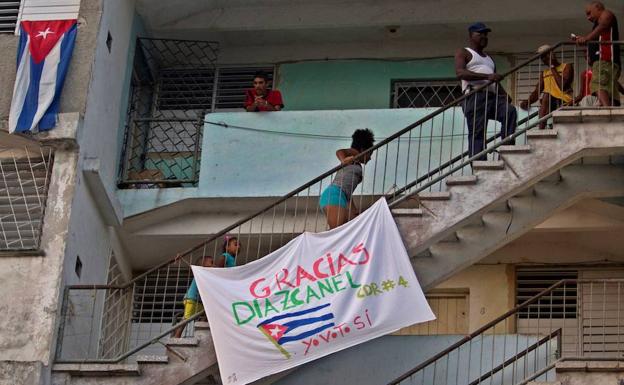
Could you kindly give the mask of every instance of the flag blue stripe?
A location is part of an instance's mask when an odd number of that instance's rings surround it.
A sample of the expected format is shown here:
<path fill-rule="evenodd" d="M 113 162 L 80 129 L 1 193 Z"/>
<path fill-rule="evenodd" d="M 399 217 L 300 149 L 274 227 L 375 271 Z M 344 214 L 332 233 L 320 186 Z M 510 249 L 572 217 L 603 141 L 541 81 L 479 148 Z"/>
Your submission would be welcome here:
<path fill-rule="evenodd" d="M 288 334 L 292 330 L 296 329 L 298 327 L 307 325 L 319 322 L 333 319 L 334 317 L 333 313 L 329 313 L 319 317 L 300 319 L 284 323 L 283 326 L 289 327 L 284 334 Z"/>
<path fill-rule="evenodd" d="M 297 312 L 288 313 L 276 316 L 272 318 L 266 320 L 258 324 L 258 326 L 261 326 L 267 324 L 273 323 L 273 322 L 287 318 L 294 317 L 311 313 L 327 307 L 331 304 L 328 303 L 317 307 Z"/>
<path fill-rule="evenodd" d="M 74 24 L 65 34 L 62 38 L 61 44 L 60 61 L 58 65 L 54 97 L 51 104 L 42 117 L 39 123 L 39 130 L 44 131 L 52 129 L 56 124 L 56 118 L 60 104 L 60 98 L 63 85 L 68 70 L 75 41 L 77 30 L 77 24 Z"/>
<path fill-rule="evenodd" d="M 30 52 L 25 59 L 30 61 L 30 80 L 27 93 L 25 98 L 23 107 L 17 122 L 16 132 L 22 132 L 30 130 L 33 120 L 39 104 L 39 89 L 42 71 L 45 61 L 44 59 L 39 63 L 36 64 Z"/>
<path fill-rule="evenodd" d="M 27 49 L 26 45 L 28 40 L 28 35 L 24 29 L 23 26 L 20 26 L 20 36 L 18 44 L 18 53 L 16 59 L 16 68 L 18 68 L 20 63 L 20 60 L 23 54 L 25 48 L 26 49 Z"/>
<path fill-rule="evenodd" d="M 295 336 L 289 336 L 280 338 L 277 342 L 281 345 L 288 342 L 297 341 L 308 337 L 315 334 L 319 333 L 328 328 L 335 326 L 334 322 L 327 324 L 313 330 L 308 331 Z"/>

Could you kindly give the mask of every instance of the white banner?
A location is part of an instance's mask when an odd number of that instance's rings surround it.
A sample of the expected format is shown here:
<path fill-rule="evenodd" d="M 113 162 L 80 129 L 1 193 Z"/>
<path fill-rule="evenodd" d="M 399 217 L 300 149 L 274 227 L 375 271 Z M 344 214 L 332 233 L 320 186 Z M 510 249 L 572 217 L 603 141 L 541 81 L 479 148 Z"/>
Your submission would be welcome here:
<path fill-rule="evenodd" d="M 435 319 L 419 285 L 396 225 L 385 200 L 381 199 L 359 216 L 341 227 L 322 233 L 304 233 L 276 251 L 259 260 L 233 268 L 208 268 L 193 266 L 193 271 L 208 318 L 215 347 L 223 384 L 244 384 L 392 332 L 406 326 Z"/>

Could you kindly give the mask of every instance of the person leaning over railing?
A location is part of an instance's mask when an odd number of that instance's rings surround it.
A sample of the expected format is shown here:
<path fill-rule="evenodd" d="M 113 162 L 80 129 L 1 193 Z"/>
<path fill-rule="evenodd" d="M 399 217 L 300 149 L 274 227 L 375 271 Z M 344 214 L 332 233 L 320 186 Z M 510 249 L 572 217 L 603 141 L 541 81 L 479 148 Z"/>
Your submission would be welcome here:
<path fill-rule="evenodd" d="M 462 107 L 467 121 L 468 131 L 469 153 L 471 157 L 485 149 L 485 137 L 488 120 L 492 119 L 501 123 L 501 134 L 504 138 L 514 133 L 517 126 L 517 110 L 511 103 L 511 99 L 499 83 L 495 83 L 482 90 L 474 93 L 464 100 Z M 462 93 L 467 94 L 479 87 L 491 82 L 498 82 L 502 80 L 502 76 L 496 73 L 496 66 L 491 57 L 483 52 L 488 44 L 488 33 L 492 31 L 485 24 L 478 22 L 469 26 L 469 46 L 458 50 L 455 56 L 455 69 L 457 77 L 462 81 Z M 484 155 L 478 160 L 485 160 L 488 158 Z M 513 145 L 515 141 L 511 140 L 508 144 Z"/>
<path fill-rule="evenodd" d="M 574 77 L 574 72 L 573 65 L 569 63 L 560 63 L 549 45 L 544 45 L 539 47 L 536 53 L 541 54 L 541 60 L 547 68 L 541 73 L 540 78 L 535 88 L 528 98 L 520 103 L 520 107 L 525 110 L 541 96 L 539 115 L 540 118 L 559 108 L 563 105 L 571 104 L 573 100 L 572 84 Z M 546 120 L 539 122 L 539 129 L 545 129 L 547 121 Z"/>
<path fill-rule="evenodd" d="M 337 171 L 332 182 L 322 193 L 320 197 L 319 205 L 326 217 L 327 222 L 330 229 L 335 228 L 347 222 L 355 217 L 359 214 L 359 210 L 352 200 L 352 196 L 358 185 L 362 182 L 363 176 L 363 171 L 362 164 L 366 164 L 371 159 L 371 153 L 367 153 L 362 158 L 355 159 L 358 155 L 373 146 L 374 142 L 374 135 L 370 129 L 357 129 L 352 136 L 352 143 L 350 148 L 337 150 L 336 155 L 344 167 Z"/>
<path fill-rule="evenodd" d="M 592 77 L 590 85 L 591 92 L 596 94 L 601 106 L 612 106 L 616 101 L 619 103 L 619 92 L 618 81 L 621 71 L 620 45 L 612 43 L 600 44 L 600 42 L 607 41 L 619 41 L 619 32 L 618 23 L 614 13 L 604 7 L 600 1 L 593 1 L 586 6 L 585 12 L 587 20 L 593 23 L 593 29 L 587 36 L 580 36 L 572 35 L 572 39 L 578 44 L 587 44 L 588 61 L 592 69 Z M 591 43 L 597 41 L 599 43 Z"/>
<path fill-rule="evenodd" d="M 268 77 L 266 73 L 259 71 L 254 75 L 253 88 L 245 90 L 246 97 L 244 105 L 247 112 L 278 111 L 284 108 L 284 105 L 281 93 L 277 90 L 268 90 L 269 82 Z"/>

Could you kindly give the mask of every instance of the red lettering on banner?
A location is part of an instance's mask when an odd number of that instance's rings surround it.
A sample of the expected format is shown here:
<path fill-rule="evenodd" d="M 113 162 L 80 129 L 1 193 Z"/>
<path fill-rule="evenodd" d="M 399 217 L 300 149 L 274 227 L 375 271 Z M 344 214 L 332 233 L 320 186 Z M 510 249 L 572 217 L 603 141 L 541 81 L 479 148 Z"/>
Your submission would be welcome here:
<path fill-rule="evenodd" d="M 295 283 L 295 287 L 299 287 L 301 284 L 301 280 L 303 279 L 307 279 L 311 281 L 311 282 L 315 282 L 316 278 L 309 273 L 303 268 L 300 266 L 298 266 L 297 269 L 296 279 Z"/>
<path fill-rule="evenodd" d="M 264 278 L 260 278 L 252 283 L 249 288 L 250 292 L 255 298 L 259 298 L 259 299 L 268 297 L 271 293 L 271 290 L 267 287 L 266 286 L 262 288 L 262 294 L 257 294 L 256 291 L 256 286 L 261 282 L 266 280 Z"/>
<path fill-rule="evenodd" d="M 297 287 L 295 286 L 291 283 L 287 281 L 288 275 L 288 269 L 284 268 L 283 267 L 282 271 L 285 275 L 281 278 L 279 278 L 279 273 L 275 273 L 276 282 L 279 289 L 279 290 L 283 290 L 281 284 L 284 284 L 292 288 L 293 288 Z"/>

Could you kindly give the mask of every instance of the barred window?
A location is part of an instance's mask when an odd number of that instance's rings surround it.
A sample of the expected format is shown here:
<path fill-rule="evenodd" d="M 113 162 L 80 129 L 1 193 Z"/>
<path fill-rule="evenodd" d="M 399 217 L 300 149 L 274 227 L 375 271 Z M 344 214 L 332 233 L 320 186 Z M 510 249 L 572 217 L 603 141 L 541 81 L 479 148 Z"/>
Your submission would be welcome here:
<path fill-rule="evenodd" d="M 525 307 L 519 311 L 518 316 L 522 319 L 573 319 L 577 317 L 577 283 L 567 283 L 558 287 L 530 305 Z M 574 269 L 547 269 L 519 268 L 516 273 L 516 306 L 520 305 L 554 284 L 563 279 L 578 279 L 578 270 Z"/>
<path fill-rule="evenodd" d="M 212 111 L 242 108 L 245 100 L 245 90 L 252 87 L 254 74 L 259 71 L 265 72 L 269 76 L 269 81 L 273 80 L 274 67 L 260 66 L 262 67 L 235 67 L 199 68 L 168 69 L 160 72 L 157 101 L 158 110 L 197 110 Z"/>
<path fill-rule="evenodd" d="M 17 23 L 20 6 L 20 0 L 0 0 L 0 33 L 15 33 Z"/>
<path fill-rule="evenodd" d="M 458 80 L 448 79 L 446 80 L 430 80 L 424 81 L 402 80 L 393 81 L 392 86 L 391 104 L 392 108 L 412 108 L 441 107 L 462 96 L 461 87 Z"/>

